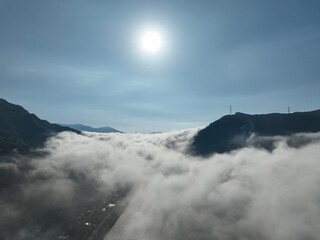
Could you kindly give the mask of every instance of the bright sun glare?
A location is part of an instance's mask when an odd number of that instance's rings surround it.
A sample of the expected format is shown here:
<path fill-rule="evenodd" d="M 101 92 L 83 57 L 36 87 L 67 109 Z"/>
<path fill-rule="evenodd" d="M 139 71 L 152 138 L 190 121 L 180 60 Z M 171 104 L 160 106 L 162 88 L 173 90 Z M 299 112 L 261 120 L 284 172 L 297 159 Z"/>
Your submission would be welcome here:
<path fill-rule="evenodd" d="M 158 52 L 161 48 L 162 44 L 162 40 L 160 34 L 156 32 L 152 31 L 148 31 L 150 32 L 146 32 L 142 37 L 142 47 L 148 52 L 153 53 Z"/>

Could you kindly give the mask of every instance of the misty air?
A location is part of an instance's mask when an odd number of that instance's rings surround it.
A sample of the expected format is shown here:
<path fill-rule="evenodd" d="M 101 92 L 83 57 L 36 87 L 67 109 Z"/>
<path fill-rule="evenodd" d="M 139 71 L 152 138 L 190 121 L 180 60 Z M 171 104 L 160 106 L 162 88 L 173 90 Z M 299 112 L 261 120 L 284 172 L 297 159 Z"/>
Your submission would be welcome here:
<path fill-rule="evenodd" d="M 83 1 L 0 0 L 0 240 L 33 240 L 37 239 L 60 240 L 270 240 L 320 240 L 320 94 L 320 5 L 318 1 L 287 0 L 281 1 L 209 1 L 177 0 Z"/>

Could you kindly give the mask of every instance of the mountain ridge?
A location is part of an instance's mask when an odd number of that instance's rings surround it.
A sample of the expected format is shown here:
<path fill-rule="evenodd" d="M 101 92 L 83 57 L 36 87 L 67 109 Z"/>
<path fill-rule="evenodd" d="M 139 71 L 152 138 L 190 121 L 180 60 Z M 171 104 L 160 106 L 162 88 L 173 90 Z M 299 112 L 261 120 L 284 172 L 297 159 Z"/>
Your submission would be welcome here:
<path fill-rule="evenodd" d="M 34 114 L 29 112 L 20 105 L 13 104 L 9 102 L 2 98 L 0 98 L 0 154 L 7 154 L 11 152 L 16 149 L 19 153 L 25 153 L 29 152 L 31 148 L 34 148 L 42 146 L 46 139 L 50 136 L 57 133 L 64 131 L 72 131 L 70 132 L 80 133 L 80 132 L 70 128 L 51 123 L 45 120 L 40 119 Z"/>
<path fill-rule="evenodd" d="M 108 126 L 95 128 L 87 125 L 79 124 L 58 124 L 58 125 L 67 127 L 80 131 L 96 132 L 99 133 L 110 133 L 114 132 L 114 133 L 118 132 L 119 133 L 123 133 L 123 132 L 114 128 Z"/>
<path fill-rule="evenodd" d="M 213 122 L 196 134 L 190 147 L 190 151 L 195 155 L 208 156 L 214 153 L 222 153 L 237 149 L 246 146 L 247 141 L 252 134 L 259 136 L 289 136 L 293 134 L 305 132 L 308 133 L 320 131 L 320 110 L 313 110 L 315 111 L 303 112 L 298 112 L 286 114 L 281 113 L 255 114 L 238 113 L 231 115 L 227 115 Z M 269 142 L 261 145 L 261 146 L 269 150 L 272 148 Z"/>

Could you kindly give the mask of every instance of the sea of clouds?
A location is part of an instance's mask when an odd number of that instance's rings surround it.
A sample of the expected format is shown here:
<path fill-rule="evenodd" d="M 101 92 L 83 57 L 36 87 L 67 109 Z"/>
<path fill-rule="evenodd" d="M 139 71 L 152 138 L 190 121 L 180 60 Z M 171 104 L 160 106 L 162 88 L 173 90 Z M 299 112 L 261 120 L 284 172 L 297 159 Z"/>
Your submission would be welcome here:
<path fill-rule="evenodd" d="M 126 208 L 105 239 L 112 240 L 214 239 L 218 240 L 255 239 L 283 240 L 320 239 L 320 133 L 306 134 L 297 134 L 290 138 L 291 145 L 286 137 L 277 137 L 273 151 L 252 147 L 247 147 L 224 154 L 215 154 L 207 158 L 198 157 L 188 153 L 188 148 L 194 136 L 199 129 L 189 129 L 182 131 L 158 134 L 85 133 L 80 135 L 69 132 L 63 132 L 49 139 L 44 148 L 35 151 L 42 153 L 35 157 L 15 155 L 2 159 L 0 165 L 0 179 L 2 183 L 0 193 L 0 224 L 2 239 L 41 239 L 46 236 L 54 236 L 55 229 L 39 226 L 37 219 L 45 218 L 44 212 L 63 210 L 65 214 L 72 215 L 75 207 L 93 199 L 99 199 L 106 195 L 125 190 Z M 305 140 L 304 146 L 292 147 L 295 141 Z M 251 138 L 247 141 L 255 141 Z"/>

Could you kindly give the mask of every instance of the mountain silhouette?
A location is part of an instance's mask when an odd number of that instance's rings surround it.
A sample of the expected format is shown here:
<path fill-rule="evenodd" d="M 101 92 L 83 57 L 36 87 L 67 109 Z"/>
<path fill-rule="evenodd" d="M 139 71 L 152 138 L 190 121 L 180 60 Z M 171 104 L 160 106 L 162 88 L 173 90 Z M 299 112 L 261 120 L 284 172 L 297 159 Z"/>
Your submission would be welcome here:
<path fill-rule="evenodd" d="M 79 131 L 66 127 L 60 126 L 56 124 L 52 124 L 45 120 L 39 119 L 35 114 L 31 114 L 21 106 L 13 104 L 8 102 L 4 99 L 0 99 L 0 154 L 5 154 L 10 152 L 15 149 L 19 152 L 24 153 L 28 152 L 32 148 L 39 147 L 45 142 L 46 138 L 56 133 L 64 131 L 70 131 L 80 133 Z"/>
<path fill-rule="evenodd" d="M 283 114 L 277 113 L 254 115 L 239 113 L 232 115 L 227 115 L 212 123 L 204 129 L 200 130 L 194 138 L 190 148 L 191 152 L 196 155 L 208 156 L 214 153 L 222 153 L 247 146 L 249 137 L 253 134 L 256 136 L 260 136 L 264 137 L 269 136 L 289 136 L 293 134 L 305 132 L 307 133 L 320 131 L 320 110 L 305 112 L 298 112 L 290 114 Z M 266 141 L 259 144 L 259 146 L 269 150 L 272 150 L 272 141 Z"/>
<path fill-rule="evenodd" d="M 120 131 L 111 127 L 106 126 L 106 127 L 93 128 L 93 127 L 85 125 L 79 124 L 59 124 L 59 125 L 67 127 L 80 131 L 94 132 L 101 133 L 111 133 L 113 132 L 124 133 Z"/>

